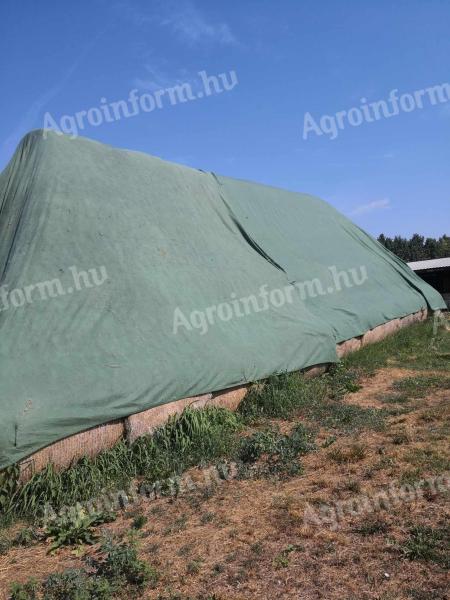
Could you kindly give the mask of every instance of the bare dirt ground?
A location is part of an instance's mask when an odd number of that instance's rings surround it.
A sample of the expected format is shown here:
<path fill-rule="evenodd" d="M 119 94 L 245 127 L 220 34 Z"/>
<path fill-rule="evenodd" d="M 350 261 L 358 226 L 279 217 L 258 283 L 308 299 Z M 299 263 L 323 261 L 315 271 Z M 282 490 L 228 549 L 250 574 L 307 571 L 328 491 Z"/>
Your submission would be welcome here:
<path fill-rule="evenodd" d="M 319 431 L 319 450 L 301 458 L 304 474 L 287 479 L 233 479 L 211 487 L 202 486 L 175 499 L 162 498 L 134 505 L 103 530 L 128 538 L 135 515 L 144 515 L 148 522 L 133 534 L 139 539 L 140 557 L 157 568 L 161 578 L 154 589 L 146 589 L 142 597 L 152 599 L 275 599 L 434 600 L 448 598 L 448 574 L 443 564 L 428 557 L 413 557 L 406 551 L 413 527 L 422 526 L 442 531 L 449 518 L 448 490 L 450 413 L 448 390 L 435 390 L 399 405 L 382 399 L 391 397 L 393 383 L 410 375 L 417 377 L 421 373 L 397 369 L 382 369 L 362 382 L 362 390 L 347 397 L 346 402 L 366 407 L 400 409 L 387 418 L 385 430 L 340 436 L 328 445 L 329 431 Z M 0 592 L 6 598 L 11 581 L 26 582 L 31 576 L 41 580 L 51 573 L 82 565 L 84 553 L 94 555 L 98 547 L 65 548 L 52 555 L 47 554 L 48 544 L 41 543 L 27 548 L 14 548 L 0 558 Z M 397 488 L 406 483 L 410 484 L 405 497 L 373 510 L 373 502 L 351 514 L 345 501 L 366 497 L 370 499 L 393 486 Z M 418 487 L 421 493 L 414 492 L 414 484 L 424 479 L 441 477 L 441 488 Z M 203 481 L 201 470 L 192 470 L 192 478 Z M 293 424 L 281 423 L 287 430 Z"/>

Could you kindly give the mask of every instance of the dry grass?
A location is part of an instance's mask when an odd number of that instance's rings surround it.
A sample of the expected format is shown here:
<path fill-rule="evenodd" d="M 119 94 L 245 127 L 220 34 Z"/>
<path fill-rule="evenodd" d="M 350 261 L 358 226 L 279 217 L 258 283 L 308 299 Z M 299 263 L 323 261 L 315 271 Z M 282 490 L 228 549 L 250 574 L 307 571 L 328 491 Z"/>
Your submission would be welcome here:
<path fill-rule="evenodd" d="M 418 526 L 440 532 L 449 514 L 445 493 L 425 493 L 417 501 L 400 503 L 388 510 L 341 519 L 338 526 L 305 524 L 304 515 L 307 504 L 315 510 L 365 494 L 370 496 L 395 482 L 412 481 L 448 470 L 449 390 L 433 389 L 423 398 L 414 398 L 398 405 L 389 403 L 390 409 L 408 406 L 406 411 L 393 411 L 384 430 L 339 435 L 330 442 L 330 431 L 322 428 L 317 435 L 318 451 L 303 457 L 304 474 L 287 479 L 249 479 L 228 481 L 208 490 L 199 486 L 195 491 L 176 498 L 143 502 L 103 528 L 121 539 L 127 539 L 132 528 L 140 543 L 140 558 L 157 568 L 161 578 L 156 588 L 146 590 L 141 597 L 157 599 L 215 598 L 219 599 L 276 598 L 380 600 L 446 599 L 446 574 L 443 566 L 426 558 L 412 559 L 405 549 L 415 546 L 410 531 Z M 5 598 L 11 581 L 25 582 L 31 576 L 42 579 L 52 572 L 84 565 L 84 553 L 94 555 L 98 547 L 84 548 L 76 557 L 70 549 L 63 549 L 54 556 L 47 555 L 48 544 L 40 542 L 30 547 L 15 547 L 0 558 L 0 589 Z M 411 375 L 410 370 L 381 369 L 374 377 L 363 380 L 363 389 L 348 397 L 347 402 L 366 407 L 387 407 L 382 398 L 392 393 L 393 384 Z M 202 482 L 201 470 L 192 469 L 192 478 Z M 291 424 L 278 421 L 282 431 L 290 429 Z"/>
<path fill-rule="evenodd" d="M 276 427 L 280 434 L 289 435 L 300 420 L 315 429 L 317 450 L 301 457 L 302 471 L 290 477 L 274 474 L 258 478 L 249 475 L 212 485 L 205 485 L 205 471 L 196 467 L 188 472 L 196 488 L 180 496 L 140 502 L 119 515 L 117 521 L 102 526 L 103 532 L 120 541 L 138 540 L 139 557 L 159 573 L 159 582 L 137 593 L 143 598 L 158 600 L 225 600 L 289 598 L 307 600 L 442 600 L 448 598 L 448 527 L 449 517 L 448 492 L 422 486 L 420 494 L 384 506 L 380 499 L 379 508 L 351 514 L 348 508 L 358 499 L 380 497 L 380 493 L 405 484 L 411 489 L 419 480 L 446 474 L 450 473 L 450 453 L 448 444 L 450 425 L 448 370 L 438 370 L 449 361 L 443 349 L 433 356 L 420 346 L 421 325 L 413 334 L 414 350 L 426 371 L 422 371 L 408 359 L 404 368 L 387 355 L 396 356 L 403 339 L 385 342 L 362 354 L 363 366 L 360 390 L 346 396 L 344 402 L 356 408 L 347 412 L 358 420 L 358 408 L 385 410 L 385 427 L 339 429 L 316 412 L 290 415 L 288 419 L 266 418 L 262 427 Z M 49 574 L 71 568 L 86 568 L 86 557 L 99 557 L 99 547 L 63 548 L 54 555 L 46 554 L 51 542 L 33 541 L 31 545 L 15 545 L 0 556 L 0 596 L 6 599 L 11 581 L 25 582 L 32 576 L 42 582 Z M 132 592 L 121 591 L 118 598 L 133 598 Z M 370 369 L 370 360 L 379 366 L 377 370 Z M 19 524 L 8 535 L 17 536 Z"/>

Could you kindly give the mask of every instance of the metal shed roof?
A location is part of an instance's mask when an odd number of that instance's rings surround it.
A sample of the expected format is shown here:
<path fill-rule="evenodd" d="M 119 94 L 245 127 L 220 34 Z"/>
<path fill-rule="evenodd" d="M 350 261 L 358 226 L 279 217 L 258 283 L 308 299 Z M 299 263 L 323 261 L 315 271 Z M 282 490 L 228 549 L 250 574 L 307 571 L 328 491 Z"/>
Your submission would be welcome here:
<path fill-rule="evenodd" d="M 444 258 L 412 262 L 408 263 L 409 267 L 415 271 L 430 270 L 445 268 L 450 268 L 450 257 L 447 258 Z"/>

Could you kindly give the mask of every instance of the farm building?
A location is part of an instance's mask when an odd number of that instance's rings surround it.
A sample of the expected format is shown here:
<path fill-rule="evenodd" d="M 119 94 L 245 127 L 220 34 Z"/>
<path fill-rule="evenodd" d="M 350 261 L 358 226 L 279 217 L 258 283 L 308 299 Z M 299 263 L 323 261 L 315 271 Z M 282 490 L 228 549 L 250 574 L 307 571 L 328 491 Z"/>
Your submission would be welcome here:
<path fill-rule="evenodd" d="M 446 302 L 448 308 L 450 308 L 450 257 L 444 258 L 429 260 L 419 261 L 408 263 L 409 267 L 421 277 L 426 282 L 440 292 Z"/>
<path fill-rule="evenodd" d="M 0 469 L 23 460 L 32 472 L 51 460 L 62 465 L 84 453 L 94 454 L 127 434 L 130 439 L 148 430 L 179 406 L 212 402 L 234 404 L 241 398 L 245 385 L 273 374 L 337 362 L 339 355 L 446 306 L 440 294 L 391 253 L 324 201 L 311 196 L 229 178 L 164 161 L 148 155 L 113 148 L 89 140 L 38 130 L 26 135 L 0 179 L 0 415 Z"/>

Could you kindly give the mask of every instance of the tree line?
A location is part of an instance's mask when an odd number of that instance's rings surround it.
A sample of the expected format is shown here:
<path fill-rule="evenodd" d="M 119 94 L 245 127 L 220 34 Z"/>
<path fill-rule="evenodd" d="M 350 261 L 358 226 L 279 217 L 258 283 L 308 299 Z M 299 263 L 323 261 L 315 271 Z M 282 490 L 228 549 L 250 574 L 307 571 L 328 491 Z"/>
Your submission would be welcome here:
<path fill-rule="evenodd" d="M 450 237 L 444 234 L 443 236 L 437 239 L 433 238 L 426 238 L 416 233 L 409 239 L 398 236 L 391 238 L 382 234 L 377 238 L 380 243 L 403 260 L 408 262 L 441 258 L 450 257 Z"/>

